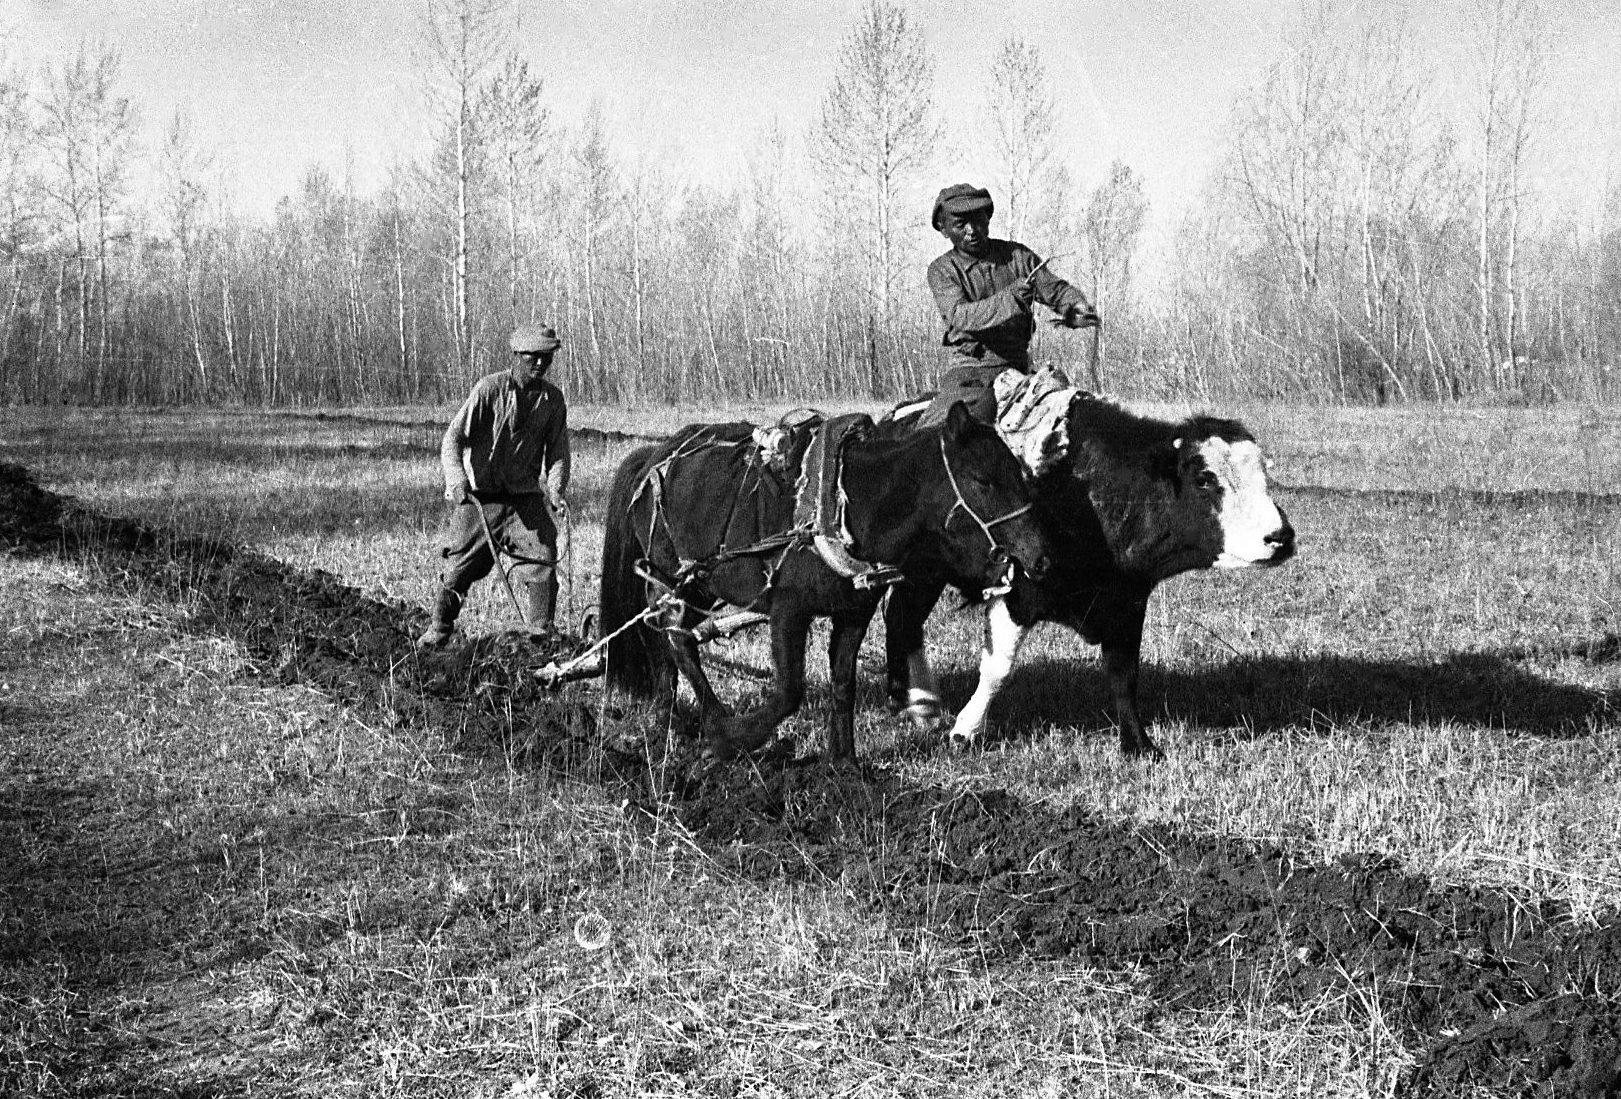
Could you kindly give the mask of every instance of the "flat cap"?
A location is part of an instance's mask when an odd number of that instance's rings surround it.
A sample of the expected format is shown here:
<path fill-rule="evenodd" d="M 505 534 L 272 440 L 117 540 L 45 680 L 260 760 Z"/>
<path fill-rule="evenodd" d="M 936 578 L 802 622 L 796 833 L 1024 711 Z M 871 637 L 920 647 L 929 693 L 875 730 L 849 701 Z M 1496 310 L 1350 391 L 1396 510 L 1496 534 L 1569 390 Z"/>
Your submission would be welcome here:
<path fill-rule="evenodd" d="M 947 212 L 962 215 L 983 210 L 988 217 L 994 210 L 994 203 L 988 190 L 965 183 L 948 186 L 940 191 L 935 201 L 931 217 L 931 226 L 938 230 L 942 214 Z"/>
<path fill-rule="evenodd" d="M 562 345 L 553 328 L 537 324 L 521 324 L 514 329 L 509 340 L 511 350 L 515 352 L 553 352 Z"/>

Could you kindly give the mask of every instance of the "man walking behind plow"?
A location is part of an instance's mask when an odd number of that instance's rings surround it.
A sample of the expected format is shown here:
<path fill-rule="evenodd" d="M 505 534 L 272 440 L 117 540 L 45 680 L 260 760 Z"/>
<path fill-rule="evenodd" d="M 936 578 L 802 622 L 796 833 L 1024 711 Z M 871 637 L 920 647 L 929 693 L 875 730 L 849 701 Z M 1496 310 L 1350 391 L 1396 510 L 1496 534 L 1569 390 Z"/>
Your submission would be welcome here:
<path fill-rule="evenodd" d="M 481 378 L 450 422 L 439 451 L 447 500 L 452 506 L 440 536 L 441 582 L 429 627 L 418 640 L 419 647 L 442 647 L 450 638 L 470 586 L 497 567 L 496 549 L 513 558 L 509 579 L 531 635 L 541 639 L 552 633 L 556 599 L 557 518 L 566 515 L 565 495 L 571 473 L 565 397 L 559 388 L 544 379 L 561 342 L 552 328 L 527 323 L 516 328 L 509 339 L 514 358 L 511 368 Z"/>
<path fill-rule="evenodd" d="M 1071 328 L 1099 327 L 1100 318 L 1082 291 L 1053 274 L 1036 254 L 1019 242 L 992 238 L 988 227 L 995 207 L 989 191 L 967 184 L 957 184 L 941 190 L 932 209 L 932 226 L 952 244 L 952 249 L 930 263 L 927 274 L 928 285 L 946 326 L 942 343 L 951 350 L 939 395 L 924 415 L 922 424 L 942 423 L 951 403 L 962 401 L 978 419 L 992 423 L 997 415 L 993 379 L 1008 368 L 1027 374 L 1031 371 L 1029 345 L 1036 329 L 1031 304 L 1038 301 L 1056 314 L 1055 323 Z"/>

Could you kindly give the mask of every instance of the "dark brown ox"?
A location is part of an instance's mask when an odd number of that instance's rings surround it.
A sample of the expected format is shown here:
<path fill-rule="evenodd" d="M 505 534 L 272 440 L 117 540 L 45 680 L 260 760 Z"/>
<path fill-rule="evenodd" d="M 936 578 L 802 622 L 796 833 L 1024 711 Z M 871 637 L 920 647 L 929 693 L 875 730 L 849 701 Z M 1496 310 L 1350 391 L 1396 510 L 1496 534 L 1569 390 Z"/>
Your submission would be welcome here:
<path fill-rule="evenodd" d="M 665 443 L 635 451 L 622 461 L 609 492 L 602 560 L 602 630 L 611 640 L 607 650 L 607 685 L 617 693 L 671 705 L 678 668 L 697 695 L 710 751 L 720 757 L 758 749 L 803 700 L 807 638 L 814 618 L 831 617 L 829 656 L 833 693 L 828 735 L 830 756 L 852 759 L 857 652 L 884 590 L 835 571 L 809 534 L 796 528 L 794 495 L 773 489 L 774 478 L 761 472 L 751 424 L 690 426 Z M 946 584 L 974 592 L 1024 571 L 1042 572 L 1048 555 L 1019 462 L 993 430 L 955 404 L 943 425 L 930 431 L 884 423 L 853 437 L 844 447 L 839 487 L 846 497 L 845 522 L 855 552 L 866 562 L 888 564 L 927 583 L 937 596 Z M 729 719 L 703 671 L 693 630 L 709 613 L 730 606 L 769 613 L 774 681 L 761 705 Z M 786 479 L 791 486 L 808 460 L 801 444 Z M 648 608 L 663 608 L 659 623 L 632 627 Z"/>
<path fill-rule="evenodd" d="M 1142 633 L 1149 596 L 1160 582 L 1190 570 L 1277 566 L 1294 554 L 1295 531 L 1268 492 L 1266 460 L 1255 438 L 1237 421 L 1200 415 L 1176 423 L 1136 415 L 1112 403 L 1080 392 L 1069 404 L 1067 456 L 1035 482 L 1034 499 L 1050 548 L 1050 568 L 1041 580 L 1020 579 L 1006 598 L 989 603 L 978 686 L 949 733 L 955 746 L 971 745 L 982 736 L 990 703 L 1011 670 L 1025 635 L 1038 620 L 1067 625 L 1102 650 L 1124 754 L 1161 756 L 1141 719 L 1137 697 Z M 939 715 L 938 687 L 923 655 L 923 626 L 942 589 L 939 585 L 908 582 L 893 592 L 885 612 L 888 677 L 891 709 L 905 709 L 921 724 L 932 723 Z"/>

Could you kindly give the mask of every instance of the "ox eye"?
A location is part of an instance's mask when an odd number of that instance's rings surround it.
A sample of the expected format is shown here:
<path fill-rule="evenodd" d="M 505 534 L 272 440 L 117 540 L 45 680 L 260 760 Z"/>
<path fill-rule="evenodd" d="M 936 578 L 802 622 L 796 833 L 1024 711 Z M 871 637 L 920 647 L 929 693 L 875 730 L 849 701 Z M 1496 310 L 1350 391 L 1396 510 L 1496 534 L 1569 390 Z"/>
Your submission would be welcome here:
<path fill-rule="evenodd" d="M 1219 479 L 1212 471 L 1205 469 L 1198 472 L 1194 478 L 1194 485 L 1202 490 L 1213 491 L 1219 488 Z"/>

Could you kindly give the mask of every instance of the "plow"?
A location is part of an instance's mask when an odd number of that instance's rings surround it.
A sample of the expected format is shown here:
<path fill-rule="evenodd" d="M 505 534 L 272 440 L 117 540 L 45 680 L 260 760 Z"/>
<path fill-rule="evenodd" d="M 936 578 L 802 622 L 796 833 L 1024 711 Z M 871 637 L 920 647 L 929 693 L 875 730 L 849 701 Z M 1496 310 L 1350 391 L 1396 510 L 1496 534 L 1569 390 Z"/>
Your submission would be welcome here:
<path fill-rule="evenodd" d="M 621 633 L 650 621 L 684 601 L 670 592 L 632 619 L 563 660 L 553 659 L 532 672 L 543 687 L 554 690 L 570 682 L 603 676 L 606 671 L 606 650 L 611 641 Z M 685 631 L 700 645 L 728 637 L 769 621 L 769 614 L 745 609 L 734 609 L 724 612 L 711 613 L 698 627 Z M 764 678 L 769 674 L 762 670 L 733 662 L 717 662 L 755 678 Z"/>

